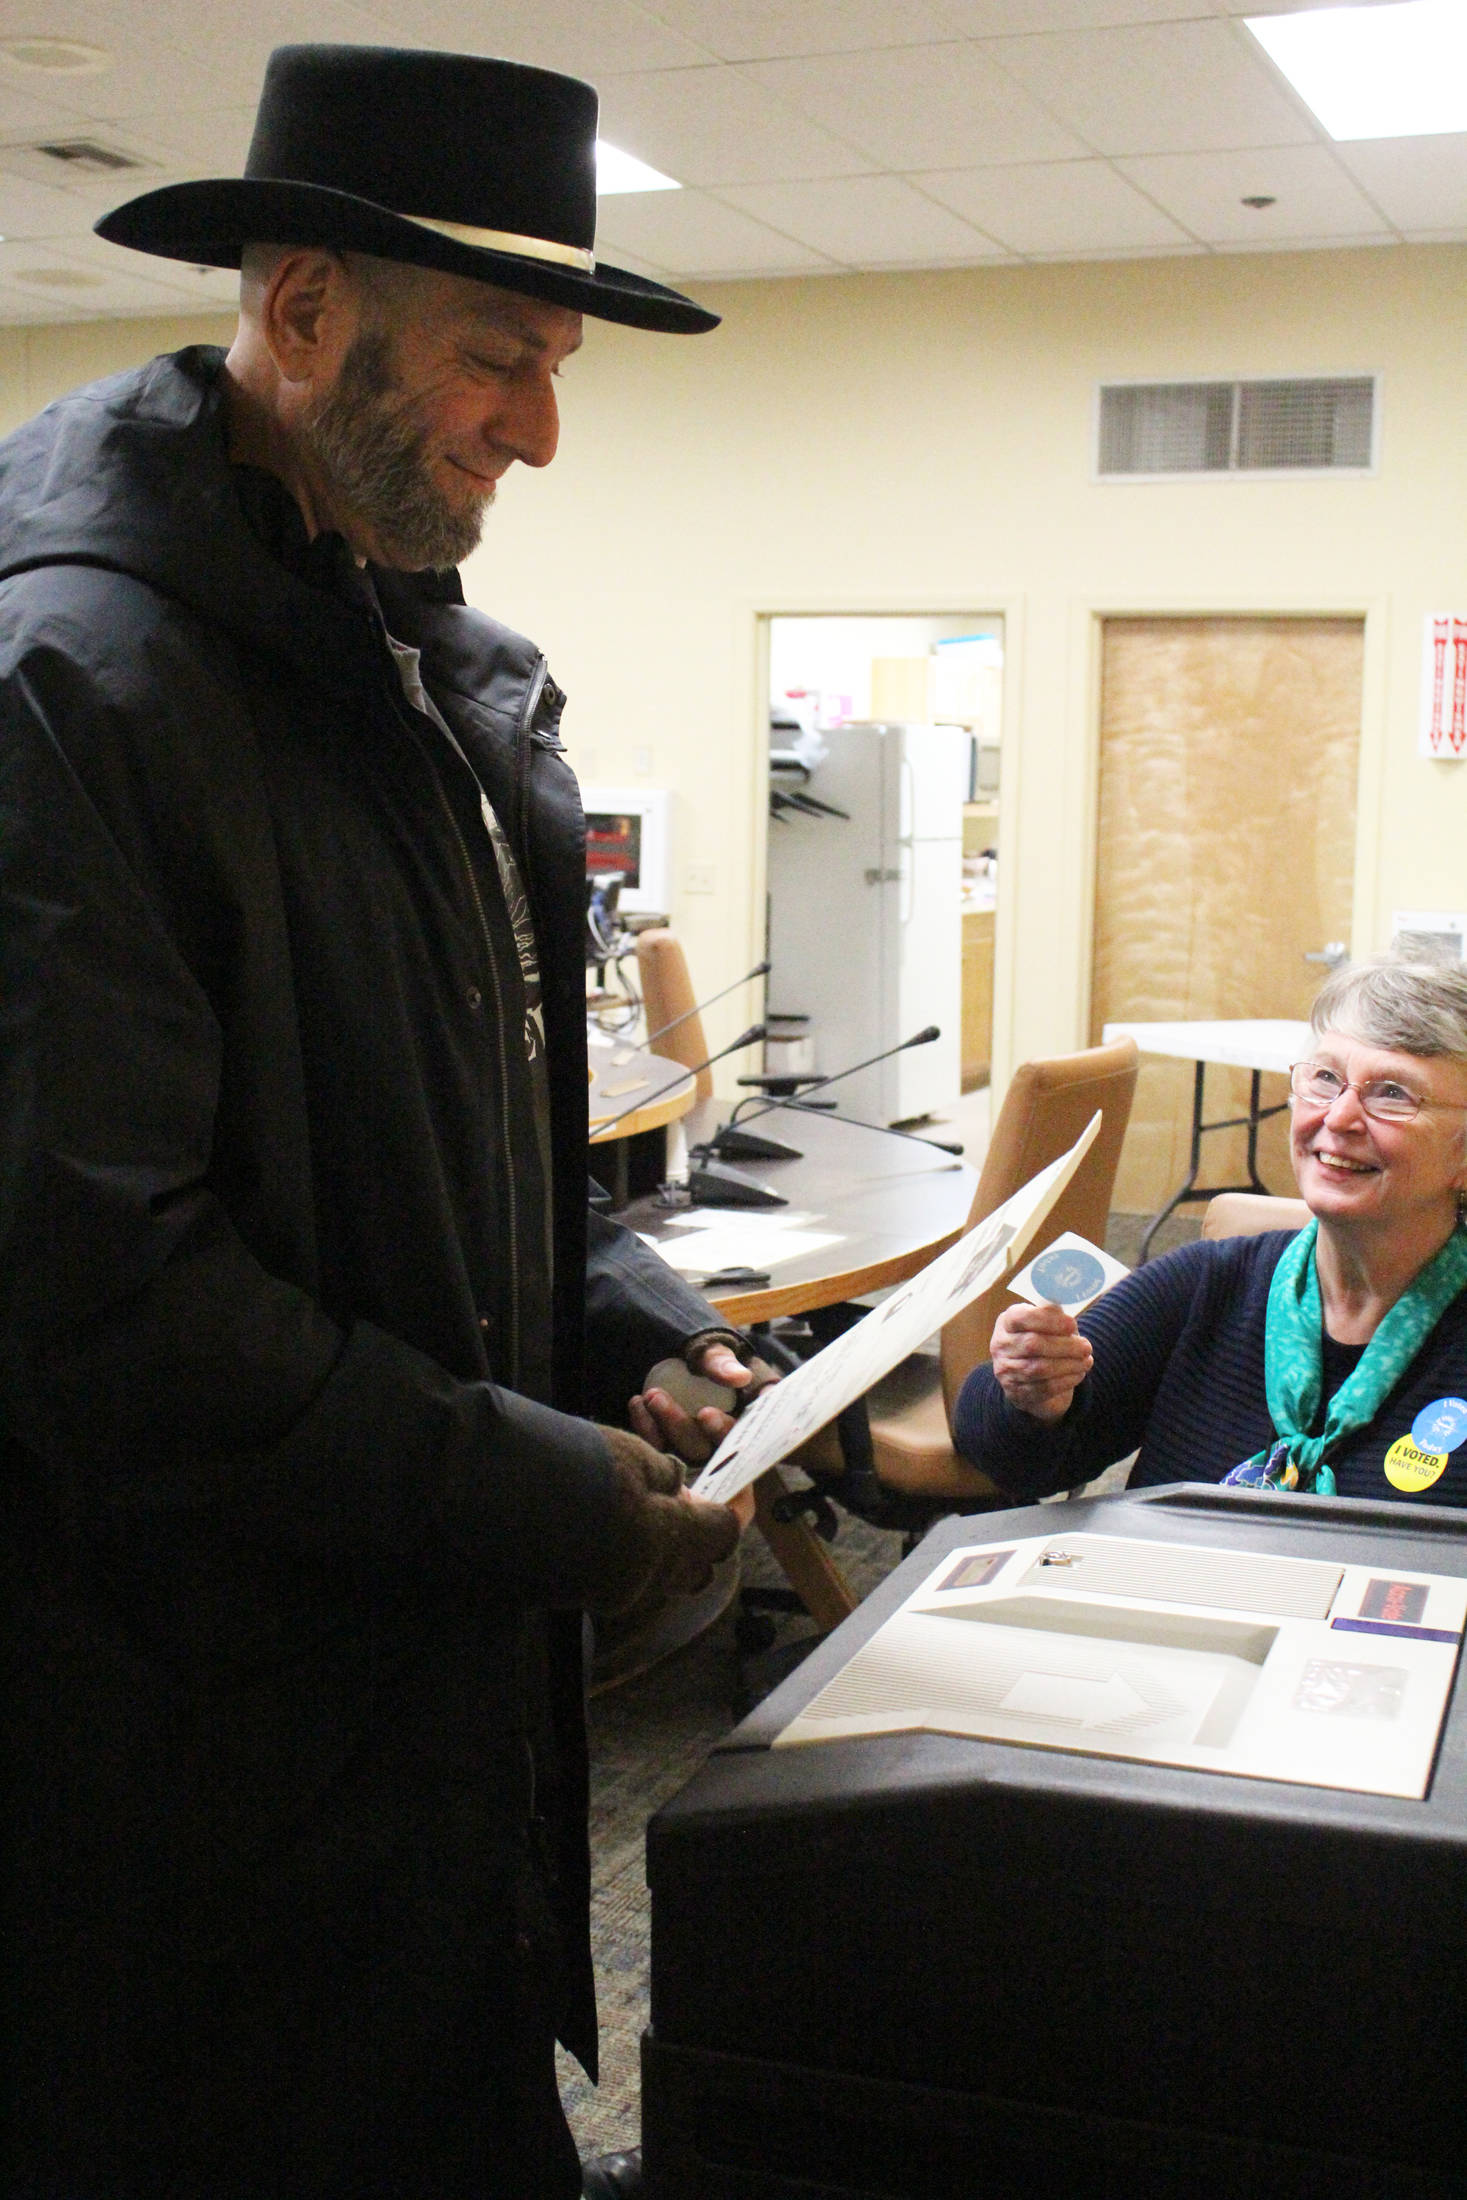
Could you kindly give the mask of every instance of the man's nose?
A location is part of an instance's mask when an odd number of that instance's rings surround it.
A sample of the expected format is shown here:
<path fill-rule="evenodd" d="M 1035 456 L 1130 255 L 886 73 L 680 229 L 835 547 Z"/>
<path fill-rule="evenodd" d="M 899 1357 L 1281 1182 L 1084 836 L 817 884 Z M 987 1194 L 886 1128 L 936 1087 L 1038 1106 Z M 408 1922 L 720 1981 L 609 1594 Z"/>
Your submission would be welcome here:
<path fill-rule="evenodd" d="M 503 448 L 508 448 L 519 461 L 535 468 L 547 466 L 557 453 L 559 430 L 558 405 L 552 376 L 548 371 L 517 380 L 510 403 L 498 411 L 487 430 L 488 438 Z"/>

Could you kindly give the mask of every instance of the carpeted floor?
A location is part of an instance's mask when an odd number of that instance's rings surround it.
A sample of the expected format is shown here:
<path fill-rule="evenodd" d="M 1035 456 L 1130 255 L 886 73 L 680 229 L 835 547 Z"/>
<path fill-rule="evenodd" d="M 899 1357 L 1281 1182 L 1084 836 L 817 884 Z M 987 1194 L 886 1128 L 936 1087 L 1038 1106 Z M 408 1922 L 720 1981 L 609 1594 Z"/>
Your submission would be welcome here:
<path fill-rule="evenodd" d="M 590 1707 L 592 1766 L 591 1835 L 593 1865 L 592 1929 L 601 2031 L 601 2083 L 593 2089 L 571 2057 L 560 2055 L 561 2092 L 583 2156 L 636 2144 L 640 2130 L 640 2037 L 648 2018 L 649 1908 L 644 1872 L 644 1836 L 648 1817 L 684 1785 L 732 1723 L 741 1684 L 759 1689 L 765 1662 L 741 1661 L 734 1637 L 737 1600 L 706 1634 L 639 1678 L 592 1699 Z M 842 1516 L 838 1550 L 841 1568 L 859 1594 L 865 1595 L 901 1557 L 901 1539 Z M 779 1585 L 782 1578 L 757 1534 L 748 1534 L 743 1545 L 743 1583 Z M 804 1634 L 814 1639 L 813 1624 L 801 1615 L 781 1622 L 774 1655 Z"/>

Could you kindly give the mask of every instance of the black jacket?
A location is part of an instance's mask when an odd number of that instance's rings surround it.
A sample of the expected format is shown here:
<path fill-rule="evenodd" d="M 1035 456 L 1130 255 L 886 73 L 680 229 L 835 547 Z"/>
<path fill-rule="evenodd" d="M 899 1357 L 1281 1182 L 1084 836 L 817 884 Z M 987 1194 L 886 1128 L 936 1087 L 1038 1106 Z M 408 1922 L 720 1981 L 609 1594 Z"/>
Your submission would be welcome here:
<path fill-rule="evenodd" d="M 46 2117 L 113 2118 L 145 2149 L 147 2118 L 208 2119 L 184 2097 L 229 2087 L 200 2037 L 251 1994 L 274 2032 L 309 2026 L 296 1999 L 305 1961 L 369 1981 L 402 2070 L 416 2040 L 437 2066 L 466 2027 L 498 2025 L 478 2004 L 516 1948 L 568 2043 L 594 2056 L 587 1937 L 578 1606 L 620 1531 L 606 1445 L 580 1413 L 623 1402 L 653 1361 L 716 1317 L 630 1234 L 593 1217 L 587 1254 L 582 811 L 556 732 L 561 699 L 534 647 L 465 607 L 455 577 L 374 576 L 390 631 L 422 649 L 426 681 L 474 772 L 405 703 L 376 610 L 336 537 L 307 546 L 293 507 L 226 462 L 217 352 L 189 351 L 67 397 L 0 446 L 0 1394 L 5 1558 L 16 1652 L 8 1738 L 20 1769 L 16 2000 L 31 1997 L 19 2051 L 54 2065 Z M 516 1260 L 521 1061 L 492 1008 L 513 962 L 473 774 L 489 794 L 521 861 L 540 947 L 553 1113 L 554 1281 Z M 360 1937 L 416 1876 L 431 1884 L 456 1959 L 426 1953 L 398 1997 Z M 318 2073 L 322 2089 L 366 2083 L 347 2046 Z M 135 2081 L 139 2061 L 179 2065 L 156 2099 Z M 486 1894 L 484 1857 L 511 1878 Z M 281 2087 L 304 2081 L 282 2048 Z"/>

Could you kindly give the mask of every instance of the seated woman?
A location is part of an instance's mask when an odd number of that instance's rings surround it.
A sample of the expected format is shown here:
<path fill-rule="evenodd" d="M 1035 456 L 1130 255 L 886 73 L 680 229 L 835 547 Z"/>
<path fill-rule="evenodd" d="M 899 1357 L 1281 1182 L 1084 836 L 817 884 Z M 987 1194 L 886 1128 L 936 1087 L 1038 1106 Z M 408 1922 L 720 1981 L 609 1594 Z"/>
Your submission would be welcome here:
<path fill-rule="evenodd" d="M 1180 1481 L 1219 1481 L 1376 1499 L 1418 1494 L 1428 1503 L 1467 1503 L 1467 970 L 1382 959 L 1332 974 L 1314 1005 L 1310 1057 L 1291 1070 L 1291 1156 L 1300 1191 L 1314 1218 L 1303 1231 L 1192 1243 L 1133 1272 L 1076 1320 L 1054 1306 L 1012 1305 L 995 1323 L 991 1362 L 968 1376 L 954 1414 L 956 1447 L 1015 1497 L 1032 1498 L 1079 1485 L 1139 1446 L 1130 1486 Z"/>

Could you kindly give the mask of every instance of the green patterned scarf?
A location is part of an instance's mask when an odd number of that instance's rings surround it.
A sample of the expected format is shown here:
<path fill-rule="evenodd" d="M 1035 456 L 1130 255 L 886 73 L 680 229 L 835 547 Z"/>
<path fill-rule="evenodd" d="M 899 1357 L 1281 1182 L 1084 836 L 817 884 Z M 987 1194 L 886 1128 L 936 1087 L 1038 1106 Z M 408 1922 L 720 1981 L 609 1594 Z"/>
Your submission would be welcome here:
<path fill-rule="evenodd" d="M 1233 1469 L 1223 1480 L 1229 1485 L 1333 1495 L 1337 1486 L 1326 1458 L 1342 1438 L 1369 1424 L 1416 1356 L 1443 1312 L 1467 1283 L 1467 1231 L 1458 1228 L 1382 1319 L 1354 1371 L 1330 1399 L 1322 1433 L 1309 1435 L 1321 1403 L 1323 1313 L 1315 1257 L 1318 1223 L 1312 1220 L 1286 1248 L 1274 1272 L 1267 1307 L 1265 1349 L 1266 1399 L 1277 1437 L 1273 1445 Z"/>

